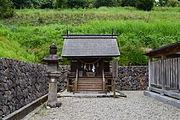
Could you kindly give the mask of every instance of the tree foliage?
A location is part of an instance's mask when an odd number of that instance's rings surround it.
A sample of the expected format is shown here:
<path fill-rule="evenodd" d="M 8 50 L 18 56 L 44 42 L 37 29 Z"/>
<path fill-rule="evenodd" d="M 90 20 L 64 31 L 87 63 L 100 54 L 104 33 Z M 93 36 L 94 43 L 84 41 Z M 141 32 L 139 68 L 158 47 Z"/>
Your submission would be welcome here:
<path fill-rule="evenodd" d="M 54 2 L 57 0 L 12 0 L 13 4 L 14 2 L 14 7 L 17 9 L 32 8 L 53 8 Z"/>
<path fill-rule="evenodd" d="M 15 8 L 20 9 L 26 8 L 30 8 L 31 4 L 32 1 L 30 0 L 12 0 L 12 1 L 14 4 Z"/>
<path fill-rule="evenodd" d="M 178 7 L 179 5 L 179 1 L 177 0 L 169 0 L 167 4 L 169 6 L 174 7 Z"/>
<path fill-rule="evenodd" d="M 55 0 L 54 5 L 54 7 L 59 8 L 63 8 L 67 7 L 67 0 Z"/>
<path fill-rule="evenodd" d="M 159 0 L 158 5 L 159 6 L 166 6 L 168 2 L 168 0 Z"/>
<path fill-rule="evenodd" d="M 104 6 L 111 7 L 115 5 L 115 1 L 113 0 L 95 0 L 94 5 L 94 7 L 98 8 L 102 6 Z"/>
<path fill-rule="evenodd" d="M 136 7 L 141 10 L 149 11 L 153 8 L 154 4 L 155 1 L 153 0 L 136 0 Z"/>
<path fill-rule="evenodd" d="M 68 0 L 67 3 L 67 7 L 70 8 L 85 8 L 87 4 L 87 1 L 85 0 Z"/>
<path fill-rule="evenodd" d="M 11 1 L 9 0 L 0 0 L 0 5 L 1 3 L 0 8 L 0 18 L 8 18 L 13 16 L 14 14 L 14 9 L 12 7 L 13 5 Z"/>
<path fill-rule="evenodd" d="M 127 6 L 131 6 L 135 7 L 136 5 L 136 0 L 122 0 L 121 3 L 121 5 L 122 7 Z"/>

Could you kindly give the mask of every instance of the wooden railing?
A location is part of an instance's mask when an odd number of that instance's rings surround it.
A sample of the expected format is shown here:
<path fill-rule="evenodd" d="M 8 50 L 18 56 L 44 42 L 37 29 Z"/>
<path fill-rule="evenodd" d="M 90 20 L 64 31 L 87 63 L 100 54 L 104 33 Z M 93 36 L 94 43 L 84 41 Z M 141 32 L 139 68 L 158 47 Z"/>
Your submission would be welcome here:
<path fill-rule="evenodd" d="M 163 89 L 175 90 L 179 90 L 180 88 L 180 58 L 173 58 L 171 59 L 165 59 L 165 60 L 149 62 L 149 76 L 150 82 L 149 86 L 152 87 L 150 86 L 154 85 Z"/>

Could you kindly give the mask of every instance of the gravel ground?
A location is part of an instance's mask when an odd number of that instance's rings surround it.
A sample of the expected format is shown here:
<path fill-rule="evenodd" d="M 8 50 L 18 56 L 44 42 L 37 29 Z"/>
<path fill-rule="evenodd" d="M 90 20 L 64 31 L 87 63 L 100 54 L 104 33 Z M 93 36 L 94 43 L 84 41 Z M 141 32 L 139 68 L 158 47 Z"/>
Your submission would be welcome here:
<path fill-rule="evenodd" d="M 125 91 L 122 93 L 124 93 L 129 97 L 125 98 L 75 98 L 71 97 L 61 98 L 57 99 L 61 102 L 62 102 L 62 106 L 59 108 L 48 109 L 46 108 L 45 107 L 35 114 L 30 120 L 180 120 L 180 109 L 178 109 L 172 106 L 165 104 L 154 99 L 143 95 L 143 91 Z"/>

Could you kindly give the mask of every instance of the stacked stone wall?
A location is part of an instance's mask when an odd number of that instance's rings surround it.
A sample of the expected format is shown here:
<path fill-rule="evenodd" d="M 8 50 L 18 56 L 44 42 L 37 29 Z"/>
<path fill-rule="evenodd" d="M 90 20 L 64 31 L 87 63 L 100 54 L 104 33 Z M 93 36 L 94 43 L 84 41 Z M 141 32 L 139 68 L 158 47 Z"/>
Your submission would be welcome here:
<path fill-rule="evenodd" d="M 47 69 L 46 65 L 32 63 L 15 60 L 12 59 L 0 58 L 0 117 L 6 116 L 7 115 L 24 106 L 42 96 L 48 93 L 48 79 L 50 79 L 46 76 L 47 70 Z M 144 90 L 147 88 L 148 84 L 148 71 L 147 66 L 119 66 L 118 71 L 118 78 L 116 82 L 116 89 L 121 90 Z M 62 76 L 57 80 L 58 90 L 58 91 L 66 88 L 66 79 L 65 79 L 69 70 L 69 66 L 60 66 L 58 70 L 65 74 L 60 75 Z"/>
<path fill-rule="evenodd" d="M 116 88 L 119 90 L 143 90 L 147 89 L 148 85 L 148 67 L 146 66 L 119 66 L 118 71 L 118 79 L 116 83 Z"/>
<path fill-rule="evenodd" d="M 147 89 L 148 85 L 148 67 L 146 66 L 119 66 L 118 69 L 118 78 L 116 82 L 116 89 L 121 90 L 143 90 Z M 64 81 L 64 78 L 63 80 L 59 80 L 58 84 L 58 88 L 61 89 L 65 88 L 66 86 L 66 81 Z M 68 67 L 70 66 L 60 66 L 59 68 L 66 73 L 68 72 L 70 68 Z"/>
<path fill-rule="evenodd" d="M 6 116 L 7 115 L 24 106 L 42 96 L 48 93 L 48 78 L 44 75 L 47 71 L 47 69 L 45 65 L 37 64 L 26 62 L 10 59 L 0 58 L 0 117 Z"/>

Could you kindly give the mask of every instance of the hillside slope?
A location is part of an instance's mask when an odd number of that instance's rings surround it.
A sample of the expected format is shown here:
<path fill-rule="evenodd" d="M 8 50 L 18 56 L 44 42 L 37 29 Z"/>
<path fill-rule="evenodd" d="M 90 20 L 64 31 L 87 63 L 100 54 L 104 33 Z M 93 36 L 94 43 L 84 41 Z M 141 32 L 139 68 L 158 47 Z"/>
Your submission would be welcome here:
<path fill-rule="evenodd" d="M 61 36 L 62 34 L 66 34 L 67 24 L 70 33 L 75 34 L 112 34 L 112 27 L 114 27 L 114 33 L 120 35 L 118 38 L 118 43 L 120 47 L 121 55 L 118 59 L 120 65 L 143 65 L 147 64 L 147 58 L 141 55 L 146 51 L 152 49 L 178 41 L 180 41 L 180 8 L 156 8 L 150 12 L 139 11 L 133 8 L 128 7 L 122 8 L 110 8 L 102 7 L 98 9 L 75 9 L 53 10 L 48 9 L 40 10 L 33 9 L 29 10 L 26 9 L 22 10 L 17 10 L 16 14 L 12 19 L 1 20 L 0 29 L 0 43 L 5 44 L 11 48 L 5 47 L 0 46 L 0 57 L 4 57 L 34 62 L 40 63 L 43 57 L 48 53 L 49 45 L 54 42 L 58 45 L 59 53 L 60 56 L 62 50 L 63 40 Z M 5 54 L 2 52 L 4 49 L 7 53 Z M 63 64 L 68 63 L 65 59 Z"/>

